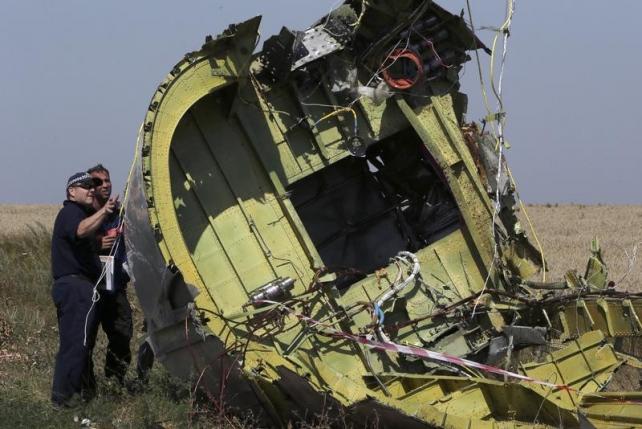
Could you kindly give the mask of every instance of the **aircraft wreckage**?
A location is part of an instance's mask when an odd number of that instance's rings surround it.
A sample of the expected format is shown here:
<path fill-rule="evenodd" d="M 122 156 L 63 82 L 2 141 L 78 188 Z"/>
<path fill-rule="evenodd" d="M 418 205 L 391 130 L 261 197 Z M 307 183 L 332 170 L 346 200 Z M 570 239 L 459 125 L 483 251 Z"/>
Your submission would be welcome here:
<path fill-rule="evenodd" d="M 638 377 L 635 341 L 642 332 L 642 296 L 621 292 L 609 281 L 597 242 L 593 243 L 586 272 L 571 271 L 558 282 L 530 280 L 544 269 L 542 256 L 523 231 L 517 218 L 515 191 L 497 141 L 479 126 L 465 122 L 467 99 L 459 90 L 459 73 L 472 51 L 487 50 L 462 19 L 430 1 L 408 0 L 349 0 L 303 32 L 284 29 L 257 52 L 259 17 L 233 26 L 183 58 L 154 93 L 142 128 L 126 206 L 127 247 L 134 281 L 156 357 L 174 374 L 195 381 L 219 407 L 252 412 L 260 426 L 288 426 L 320 414 L 340 416 L 348 425 L 416 428 L 629 427 L 642 426 L 642 393 L 614 392 L 622 378 Z"/>

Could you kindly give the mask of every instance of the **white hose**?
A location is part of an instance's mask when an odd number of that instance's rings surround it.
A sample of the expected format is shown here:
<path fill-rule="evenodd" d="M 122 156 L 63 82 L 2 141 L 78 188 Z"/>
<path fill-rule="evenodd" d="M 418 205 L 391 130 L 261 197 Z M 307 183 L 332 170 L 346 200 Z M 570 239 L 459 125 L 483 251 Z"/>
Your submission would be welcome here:
<path fill-rule="evenodd" d="M 413 253 L 405 251 L 401 251 L 395 258 L 400 259 L 404 257 L 408 258 L 413 264 L 412 272 L 402 283 L 396 284 L 376 301 L 375 306 L 381 307 L 383 303 L 403 289 L 414 280 L 420 269 L 420 265 L 417 257 Z"/>
<path fill-rule="evenodd" d="M 400 283 L 395 282 L 390 290 L 384 293 L 374 304 L 375 312 L 382 307 L 383 303 L 412 283 L 420 271 L 420 265 L 418 259 L 415 254 L 406 251 L 402 251 L 394 258 L 401 261 L 404 257 L 413 264 L 411 273 L 405 280 Z M 383 331 L 381 323 L 380 322 L 377 328 L 377 332 L 381 340 L 386 343 L 390 343 L 390 339 Z"/>

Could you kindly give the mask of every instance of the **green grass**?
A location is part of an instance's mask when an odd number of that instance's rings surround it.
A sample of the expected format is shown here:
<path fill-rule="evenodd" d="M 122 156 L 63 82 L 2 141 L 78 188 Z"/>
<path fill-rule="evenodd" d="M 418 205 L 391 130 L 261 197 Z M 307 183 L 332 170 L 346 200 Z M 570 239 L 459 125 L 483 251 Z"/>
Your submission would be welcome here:
<path fill-rule="evenodd" d="M 57 411 L 50 406 L 50 393 L 53 364 L 58 345 L 58 333 L 55 308 L 51 298 L 50 249 L 50 233 L 41 225 L 20 234 L 0 237 L 0 428 L 52 428 L 82 427 L 79 420 L 89 418 L 95 428 L 117 428 L 248 427 L 232 417 L 212 415 L 206 404 L 195 403 L 189 384 L 172 379 L 160 365 L 155 366 L 148 385 L 142 392 L 133 394 L 108 382 L 102 373 L 105 351 L 105 335 L 100 332 L 94 355 L 99 394 L 93 401 L 76 409 Z M 141 312 L 134 307 L 135 332 L 140 332 Z M 131 343 L 134 356 L 139 343 L 135 340 Z M 134 367 L 132 363 L 128 376 L 133 379 Z M 134 306 L 137 300 L 131 299 Z"/>

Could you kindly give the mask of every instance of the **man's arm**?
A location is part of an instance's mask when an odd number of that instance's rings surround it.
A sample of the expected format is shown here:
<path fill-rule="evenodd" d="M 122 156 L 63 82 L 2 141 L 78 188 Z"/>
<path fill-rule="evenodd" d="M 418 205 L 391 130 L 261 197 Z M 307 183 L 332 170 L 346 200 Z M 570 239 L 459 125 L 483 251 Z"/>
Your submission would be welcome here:
<path fill-rule="evenodd" d="M 95 232 L 102 224 L 107 216 L 111 214 L 114 210 L 117 202 L 117 198 L 113 199 L 109 199 L 102 208 L 92 215 L 88 217 L 80 222 L 76 231 L 77 238 L 84 238 Z"/>

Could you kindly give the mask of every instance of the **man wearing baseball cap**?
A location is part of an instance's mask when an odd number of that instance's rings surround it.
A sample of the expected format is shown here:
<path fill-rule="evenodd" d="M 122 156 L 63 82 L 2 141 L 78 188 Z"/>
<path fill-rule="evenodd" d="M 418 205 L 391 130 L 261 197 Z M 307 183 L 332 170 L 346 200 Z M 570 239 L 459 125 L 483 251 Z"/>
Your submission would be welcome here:
<path fill-rule="evenodd" d="M 94 211 L 93 207 L 95 188 L 98 182 L 85 172 L 80 172 L 73 175 L 68 179 L 66 189 L 66 199 L 55 220 L 52 238 L 51 259 L 54 282 L 52 290 L 52 297 L 57 310 L 59 333 L 59 350 L 56 357 L 52 389 L 52 401 L 55 407 L 71 406 L 78 396 L 82 399 L 91 399 L 95 393 L 95 381 L 93 373 L 92 351 L 97 330 L 96 311 L 91 311 L 95 285 L 101 275 L 101 266 L 95 243 L 94 233 L 114 210 L 116 205 L 116 200 L 109 200 L 99 211 Z"/>

